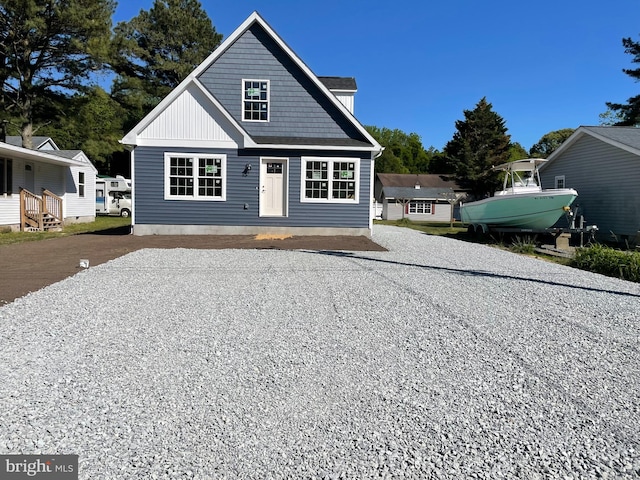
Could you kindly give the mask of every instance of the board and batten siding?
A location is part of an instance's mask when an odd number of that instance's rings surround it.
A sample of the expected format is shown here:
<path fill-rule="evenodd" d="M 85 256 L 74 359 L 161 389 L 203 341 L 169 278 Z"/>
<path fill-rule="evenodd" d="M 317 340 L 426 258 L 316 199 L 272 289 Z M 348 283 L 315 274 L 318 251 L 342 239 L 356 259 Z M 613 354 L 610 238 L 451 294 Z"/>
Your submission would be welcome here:
<path fill-rule="evenodd" d="M 640 157 L 588 135 L 584 135 L 541 170 L 541 180 L 544 188 L 554 188 L 556 176 L 565 176 L 565 187 L 574 189 L 579 193 L 574 205 L 579 205 L 588 225 L 598 225 L 600 238 L 610 237 L 610 232 L 620 235 L 635 236 L 640 229 Z"/>
<path fill-rule="evenodd" d="M 206 225 L 240 227 L 250 226 L 265 227 L 312 227 L 369 229 L 371 161 L 368 152 L 312 152 L 270 151 L 257 152 L 216 149 L 197 149 L 149 147 L 136 147 L 134 169 L 135 175 L 134 207 L 136 225 Z M 164 200 L 164 155 L 166 151 L 178 153 L 227 154 L 226 201 Z M 359 202 L 355 204 L 304 203 L 300 201 L 301 175 L 301 156 L 328 156 L 362 158 L 360 165 L 360 183 Z M 259 217 L 259 191 L 260 159 L 265 157 L 288 158 L 288 215 L 284 217 Z M 252 164 L 252 170 L 246 175 L 242 174 L 247 163 Z"/>
<path fill-rule="evenodd" d="M 235 42 L 206 70 L 199 77 L 200 82 L 212 93 L 251 136 L 280 136 L 285 137 L 358 139 L 365 140 L 362 135 L 344 116 L 338 109 L 259 25 L 253 25 Z M 242 117 L 243 79 L 262 80 L 270 80 L 269 102 L 269 122 L 257 122 L 243 121 Z"/>
<path fill-rule="evenodd" d="M 138 135 L 140 139 L 149 139 L 215 142 L 218 146 L 226 143 L 234 145 L 233 139 L 227 134 L 223 125 L 225 122 L 221 115 L 211 107 L 211 102 L 200 89 L 193 85 L 191 85 Z"/>

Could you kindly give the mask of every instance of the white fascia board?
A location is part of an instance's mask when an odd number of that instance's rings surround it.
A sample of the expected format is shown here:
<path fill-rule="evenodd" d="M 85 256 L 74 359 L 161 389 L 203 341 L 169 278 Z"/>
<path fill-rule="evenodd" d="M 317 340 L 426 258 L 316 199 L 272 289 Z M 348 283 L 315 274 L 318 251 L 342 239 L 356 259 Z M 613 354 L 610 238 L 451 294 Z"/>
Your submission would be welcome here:
<path fill-rule="evenodd" d="M 374 147 L 358 146 L 339 146 L 317 145 L 303 145 L 281 144 L 254 144 L 251 148 L 270 149 L 282 149 L 309 150 L 340 151 L 359 151 L 370 152 L 375 151 Z"/>
<path fill-rule="evenodd" d="M 255 145 L 252 139 L 247 133 L 226 110 L 220 103 L 202 84 L 198 79 L 190 75 L 177 87 L 132 130 L 121 140 L 121 143 L 138 146 L 165 146 L 167 142 L 177 146 L 183 146 L 178 144 L 181 141 L 171 140 L 149 139 L 139 138 L 139 135 L 169 107 L 188 87 L 192 85 L 198 89 L 211 103 L 216 110 L 225 118 L 243 140 L 244 145 L 240 146 L 250 147 Z M 218 145 L 224 147 L 234 148 L 238 146 L 235 142 L 229 142 L 228 145 Z M 198 142 L 193 140 L 184 141 L 189 143 L 186 146 L 192 145 Z M 211 146 L 210 141 L 207 145 Z"/>
<path fill-rule="evenodd" d="M 587 128 L 581 126 L 575 130 L 573 134 L 566 140 L 547 158 L 547 162 L 540 167 L 540 171 L 545 170 L 548 166 L 551 163 L 577 141 L 585 135 L 591 136 L 606 143 L 636 155 L 640 156 L 640 150 L 616 141 L 592 131 Z"/>
<path fill-rule="evenodd" d="M 46 163 L 64 166 L 87 166 L 84 163 L 79 161 L 65 158 L 54 154 L 44 153 L 44 151 L 26 149 L 22 147 L 17 147 L 9 144 L 1 143 L 0 146 L 0 155 L 8 156 L 10 158 L 28 161 L 38 161 Z"/>
<path fill-rule="evenodd" d="M 246 131 L 224 107 L 204 86 L 197 78 L 193 78 L 193 84 L 197 87 L 231 125 L 243 139 L 244 144 L 240 147 L 253 147 L 257 145 Z M 233 137 L 233 136 L 226 132 L 229 136 Z"/>
<path fill-rule="evenodd" d="M 249 25 L 255 22 L 259 23 L 276 42 L 316 85 L 325 95 L 351 122 L 358 130 L 373 146 L 376 151 L 382 151 L 382 147 L 378 143 L 367 131 L 347 108 L 340 102 L 332 91 L 325 86 L 311 70 L 293 51 L 267 23 L 256 11 L 246 21 L 252 20 Z"/>
<path fill-rule="evenodd" d="M 591 136 L 609 144 L 636 155 L 640 156 L 640 150 L 631 146 L 625 144 L 607 137 L 601 135 L 588 129 L 589 128 L 580 127 L 580 129 L 583 129 L 585 133 Z"/>
<path fill-rule="evenodd" d="M 141 132 L 167 108 L 187 87 L 190 84 L 220 56 L 254 21 L 257 13 L 255 12 L 239 27 L 194 70 L 175 88 L 148 114 L 129 132 L 123 138 L 120 143 L 137 146 L 139 145 L 137 136 Z"/>
<path fill-rule="evenodd" d="M 565 140 L 549 157 L 546 158 L 547 162 L 542 165 L 539 170 L 544 171 L 548 166 L 551 163 L 563 152 L 571 145 L 584 135 L 585 131 L 584 127 L 580 127 L 574 131 L 572 135 Z"/>
<path fill-rule="evenodd" d="M 166 97 L 122 139 L 121 143 L 129 145 L 138 145 L 137 135 L 143 130 L 171 103 L 185 90 L 190 83 L 197 81 L 197 77 L 202 73 L 221 55 L 247 30 L 257 22 L 302 70 L 325 95 L 351 122 L 357 129 L 372 145 L 376 152 L 382 152 L 383 148 L 366 130 L 355 117 L 317 77 L 309 68 L 288 46 L 255 10 L 239 27 L 194 70 Z M 254 143 L 242 128 L 240 128 L 247 142 L 246 147 L 264 147 Z M 226 109 L 220 108 L 223 113 L 228 116 Z M 214 104 L 220 106 L 219 102 L 214 100 Z M 232 122 L 237 125 L 236 121 Z"/>
<path fill-rule="evenodd" d="M 98 170 L 97 169 L 83 151 L 81 151 L 74 157 L 74 161 L 75 160 L 82 163 L 84 167 L 90 167 L 92 171 L 96 174 L 98 174 Z"/>

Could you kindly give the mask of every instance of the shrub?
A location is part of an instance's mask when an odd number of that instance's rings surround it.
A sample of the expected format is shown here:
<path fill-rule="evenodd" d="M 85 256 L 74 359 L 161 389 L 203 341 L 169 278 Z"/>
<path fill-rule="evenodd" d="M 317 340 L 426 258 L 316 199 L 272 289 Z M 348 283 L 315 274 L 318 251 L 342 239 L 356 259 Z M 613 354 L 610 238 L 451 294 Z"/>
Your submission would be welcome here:
<path fill-rule="evenodd" d="M 531 237 L 529 236 L 521 237 L 516 235 L 514 240 L 512 242 L 510 249 L 513 252 L 523 254 L 533 254 L 535 251 L 537 240 L 535 236 Z"/>
<path fill-rule="evenodd" d="M 571 265 L 577 268 L 594 272 L 613 277 L 621 278 L 629 281 L 640 282 L 640 252 L 621 251 L 616 249 L 598 244 L 591 246 L 577 249 Z"/>

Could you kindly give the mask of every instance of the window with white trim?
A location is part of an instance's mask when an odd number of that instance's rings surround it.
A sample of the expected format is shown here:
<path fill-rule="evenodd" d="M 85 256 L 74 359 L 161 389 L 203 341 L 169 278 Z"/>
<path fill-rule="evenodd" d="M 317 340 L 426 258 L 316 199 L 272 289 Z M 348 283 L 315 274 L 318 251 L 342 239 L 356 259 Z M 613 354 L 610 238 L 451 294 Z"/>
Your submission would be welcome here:
<path fill-rule="evenodd" d="M 432 214 L 432 201 L 410 201 L 408 208 L 408 214 Z"/>
<path fill-rule="evenodd" d="M 301 202 L 354 203 L 358 203 L 359 181 L 359 159 L 341 158 L 313 158 L 309 157 L 302 159 L 303 182 L 301 196 Z"/>
<path fill-rule="evenodd" d="M 250 121 L 267 122 L 269 119 L 269 80 L 242 80 L 243 84 L 243 121 Z"/>
<path fill-rule="evenodd" d="M 208 200 L 226 200 L 226 155 L 186 154 L 166 153 L 165 158 L 165 199 Z"/>
<path fill-rule="evenodd" d="M 79 172 L 78 185 L 78 191 L 79 197 L 84 197 L 85 195 L 85 172 Z"/>
<path fill-rule="evenodd" d="M 565 188 L 565 176 L 563 175 L 561 176 L 555 176 L 555 188 L 557 189 L 561 189 Z"/>

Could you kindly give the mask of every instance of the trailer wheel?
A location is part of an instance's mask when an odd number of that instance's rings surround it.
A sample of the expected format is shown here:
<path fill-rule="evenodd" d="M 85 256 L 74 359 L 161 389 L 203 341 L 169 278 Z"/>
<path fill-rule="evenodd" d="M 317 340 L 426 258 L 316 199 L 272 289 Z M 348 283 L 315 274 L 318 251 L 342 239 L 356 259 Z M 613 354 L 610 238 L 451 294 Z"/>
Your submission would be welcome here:
<path fill-rule="evenodd" d="M 122 209 L 121 212 L 121 217 L 126 218 L 130 217 L 131 213 L 129 209 Z"/>

